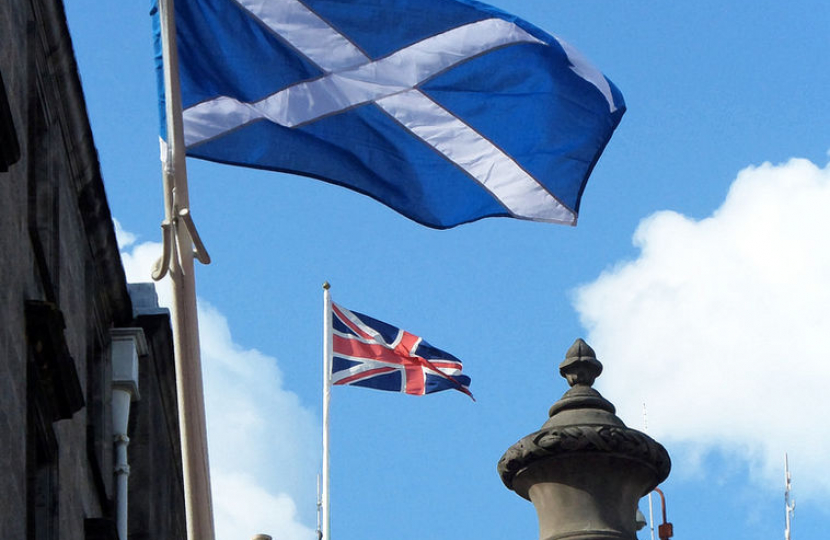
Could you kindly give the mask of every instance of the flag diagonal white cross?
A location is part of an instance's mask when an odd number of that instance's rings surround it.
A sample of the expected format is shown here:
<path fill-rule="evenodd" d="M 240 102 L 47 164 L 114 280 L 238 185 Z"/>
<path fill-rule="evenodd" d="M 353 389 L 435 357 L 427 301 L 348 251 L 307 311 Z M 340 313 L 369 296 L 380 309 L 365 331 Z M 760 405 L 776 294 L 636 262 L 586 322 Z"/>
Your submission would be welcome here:
<path fill-rule="evenodd" d="M 326 72 L 323 76 L 291 85 L 255 102 L 245 103 L 228 96 L 220 96 L 187 108 L 183 114 L 186 147 L 192 147 L 259 120 L 267 120 L 286 127 L 296 127 L 373 102 L 410 132 L 463 170 L 483 187 L 515 217 L 572 223 L 575 217 L 573 211 L 562 204 L 542 185 L 501 149 L 470 126 L 420 91 L 417 86 L 433 76 L 474 57 L 507 45 L 522 43 L 545 44 L 511 22 L 494 18 L 463 25 L 424 39 L 377 60 L 372 60 L 348 39 L 298 0 L 278 0 L 269 2 L 236 0 L 249 13 Z M 603 93 L 613 112 L 614 106 L 608 83 L 599 71 L 563 44 L 575 73 L 595 86 Z"/>

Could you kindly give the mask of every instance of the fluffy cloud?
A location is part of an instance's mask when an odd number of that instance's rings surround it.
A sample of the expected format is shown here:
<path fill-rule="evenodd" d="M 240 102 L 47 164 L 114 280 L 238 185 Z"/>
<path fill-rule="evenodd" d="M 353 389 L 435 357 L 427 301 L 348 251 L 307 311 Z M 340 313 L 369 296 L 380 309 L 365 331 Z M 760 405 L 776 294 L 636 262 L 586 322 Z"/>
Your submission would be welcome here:
<path fill-rule="evenodd" d="M 765 164 L 740 171 L 721 207 L 708 218 L 697 221 L 673 212 L 659 212 L 642 221 L 633 238 L 640 253 L 637 259 L 619 264 L 576 292 L 575 304 L 592 343 L 610 373 L 599 380 L 600 390 L 618 405 L 619 415 L 637 428 L 644 403 L 648 404 L 649 432 L 688 459 L 675 460 L 675 470 L 681 473 L 698 457 L 714 450 L 745 461 L 756 482 L 780 490 L 783 474 L 783 454 L 787 450 L 800 493 L 830 495 L 830 465 L 825 456 L 830 444 L 830 394 L 827 390 L 830 370 L 830 166 L 821 168 L 808 161 L 795 159 L 780 165 Z"/>
<path fill-rule="evenodd" d="M 305 506 L 313 505 L 318 453 L 307 451 L 319 444 L 319 423 L 312 412 L 303 406 L 296 395 L 283 387 L 277 360 L 254 349 L 248 349 L 234 342 L 227 319 L 205 300 L 199 299 L 198 308 L 208 430 L 212 491 L 217 539 L 248 538 L 257 533 L 267 533 L 284 540 L 300 540 L 314 537 L 313 530 L 300 522 L 294 497 L 303 501 Z M 161 244 L 150 242 L 135 244 L 136 237 L 124 231 L 115 223 L 128 282 L 148 282 L 153 264 L 161 254 Z M 170 307 L 170 282 L 165 278 L 156 288 L 162 306 Z"/>
<path fill-rule="evenodd" d="M 157 242 L 143 242 L 136 245 L 137 236 L 122 230 L 117 220 L 113 220 L 116 225 L 116 234 L 121 252 L 122 262 L 128 283 L 143 283 L 152 281 L 152 270 L 155 263 L 160 257 L 162 250 L 162 244 Z M 172 302 L 169 276 L 165 276 L 155 287 L 161 306 L 170 307 Z"/>
<path fill-rule="evenodd" d="M 276 538 L 301 539 L 310 539 L 316 536 L 314 532 L 297 521 L 295 504 L 292 498 L 284 493 L 275 494 L 261 487 L 254 477 L 244 474 L 231 474 L 222 471 L 212 473 L 212 486 L 214 493 L 228 494 L 222 498 L 221 504 L 215 503 L 216 538 L 221 539 L 247 539 L 263 531 L 268 531 Z"/>
<path fill-rule="evenodd" d="M 309 510 L 314 509 L 320 426 L 313 413 L 303 406 L 296 395 L 283 387 L 282 376 L 275 359 L 253 349 L 245 349 L 233 342 L 226 318 L 206 302 L 200 301 L 199 314 L 211 464 L 211 468 L 225 483 L 238 488 L 247 483 L 252 492 L 214 489 L 215 499 L 220 496 L 226 511 L 244 500 L 251 510 L 246 519 L 248 524 L 262 523 L 243 539 L 260 531 L 291 540 L 314 538 L 313 531 L 297 524 L 294 503 L 286 494 L 294 495 Z M 268 491 L 280 504 L 270 509 L 254 501 L 257 489 Z M 286 522 L 273 529 L 273 522 L 281 514 Z M 291 531 L 302 531 L 309 533 L 302 536 L 291 536 Z M 240 538 L 238 531 L 234 536 L 218 538 Z"/>
<path fill-rule="evenodd" d="M 117 243 L 122 250 L 132 245 L 137 239 L 135 235 L 123 229 L 120 223 L 117 219 L 113 219 Z"/>

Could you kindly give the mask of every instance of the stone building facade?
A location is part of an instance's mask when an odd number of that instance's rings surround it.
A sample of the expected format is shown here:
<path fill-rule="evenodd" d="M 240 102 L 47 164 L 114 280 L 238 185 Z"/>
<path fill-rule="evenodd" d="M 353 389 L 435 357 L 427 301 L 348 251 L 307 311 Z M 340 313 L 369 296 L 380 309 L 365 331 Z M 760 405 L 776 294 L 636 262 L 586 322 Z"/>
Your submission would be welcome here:
<path fill-rule="evenodd" d="M 132 540 L 185 538 L 181 466 L 169 315 L 155 306 L 152 288 L 138 288 L 135 302 L 125 279 L 61 0 L 8 0 L 0 3 L 0 276 L 0 529 L 4 539 L 118 540 L 121 523 Z M 126 388 L 129 393 L 127 432 L 116 438 L 112 397 Z M 124 380 L 115 364 L 116 357 L 134 361 Z M 118 462 L 115 440 L 128 449 L 128 466 Z M 128 478 L 128 496 L 119 494 L 120 479 Z M 118 508 L 127 501 L 126 514 Z"/>

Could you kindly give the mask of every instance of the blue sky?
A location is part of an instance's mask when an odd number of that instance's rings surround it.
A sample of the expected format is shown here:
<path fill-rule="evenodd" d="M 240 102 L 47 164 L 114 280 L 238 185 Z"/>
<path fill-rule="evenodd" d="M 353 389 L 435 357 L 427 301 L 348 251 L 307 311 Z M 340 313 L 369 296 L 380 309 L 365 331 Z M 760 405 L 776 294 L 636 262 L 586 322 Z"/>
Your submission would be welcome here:
<path fill-rule="evenodd" d="M 797 505 L 792 537 L 819 538 L 830 501 L 828 359 L 830 352 L 830 246 L 826 239 L 830 198 L 829 5 L 823 0 L 662 2 L 499 0 L 493 4 L 567 40 L 592 60 L 621 89 L 629 108 L 586 187 L 577 228 L 500 219 L 485 220 L 446 231 L 429 230 L 358 194 L 313 180 L 190 160 L 191 212 L 215 262 L 197 270 L 217 532 L 221 540 L 267 532 L 277 538 L 312 540 L 315 523 L 315 477 L 320 463 L 322 281 L 330 281 L 335 302 L 410 330 L 463 359 L 478 402 L 450 391 L 421 398 L 354 388 L 334 388 L 332 406 L 332 534 L 338 538 L 534 538 L 539 533 L 532 505 L 503 488 L 494 468 L 500 456 L 515 441 L 542 426 L 549 406 L 567 389 L 556 368 L 575 337 L 585 337 L 606 367 L 597 385 L 629 426 L 643 429 L 643 403 L 647 405 L 649 433 L 666 446 L 673 458 L 673 473 L 663 486 L 677 537 L 781 538 L 783 531 L 783 453 L 788 451 Z M 129 279 L 147 282 L 148 265 L 157 254 L 163 216 L 156 97 L 148 5 L 142 3 L 67 1 L 67 14 L 112 213 L 119 223 Z"/>

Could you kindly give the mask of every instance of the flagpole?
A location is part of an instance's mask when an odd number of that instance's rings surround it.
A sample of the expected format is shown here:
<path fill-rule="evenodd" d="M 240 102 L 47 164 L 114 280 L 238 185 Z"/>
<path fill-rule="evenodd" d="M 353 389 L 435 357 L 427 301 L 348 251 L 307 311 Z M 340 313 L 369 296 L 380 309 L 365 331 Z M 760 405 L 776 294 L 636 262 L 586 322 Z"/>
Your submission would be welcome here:
<path fill-rule="evenodd" d="M 159 0 L 163 58 L 167 131 L 167 147 L 163 154 L 164 195 L 165 199 L 164 245 L 165 253 L 154 271 L 154 279 L 161 279 L 166 272 L 170 274 L 172 286 L 172 323 L 174 346 L 187 534 L 188 540 L 213 540 L 215 536 L 212 509 L 203 389 L 194 274 L 194 243 L 197 259 L 206 264 L 210 262 L 190 217 L 178 68 L 177 50 L 175 44 L 174 0 Z"/>
<path fill-rule="evenodd" d="M 788 456 L 785 451 L 785 540 L 791 540 L 791 520 L 794 514 L 795 500 L 790 498 L 791 492 L 791 476 L 788 465 Z"/>
<path fill-rule="evenodd" d="M 648 522 L 650 529 L 650 536 L 651 540 L 655 540 L 655 534 L 653 506 L 652 492 L 649 492 L 648 496 L 649 510 L 649 517 Z M 647 413 L 646 404 L 644 401 L 643 406 L 643 410 L 644 432 L 648 434 L 648 428 Z"/>
<path fill-rule="evenodd" d="M 322 514 L 322 540 L 330 540 L 330 494 L 329 489 L 330 483 L 329 460 L 329 417 L 331 381 L 331 365 L 333 353 L 332 344 L 332 314 L 330 290 L 329 282 L 325 282 L 323 286 L 324 291 L 323 342 L 323 428 L 322 443 L 323 447 L 322 468 L 322 496 L 321 500 Z"/>

